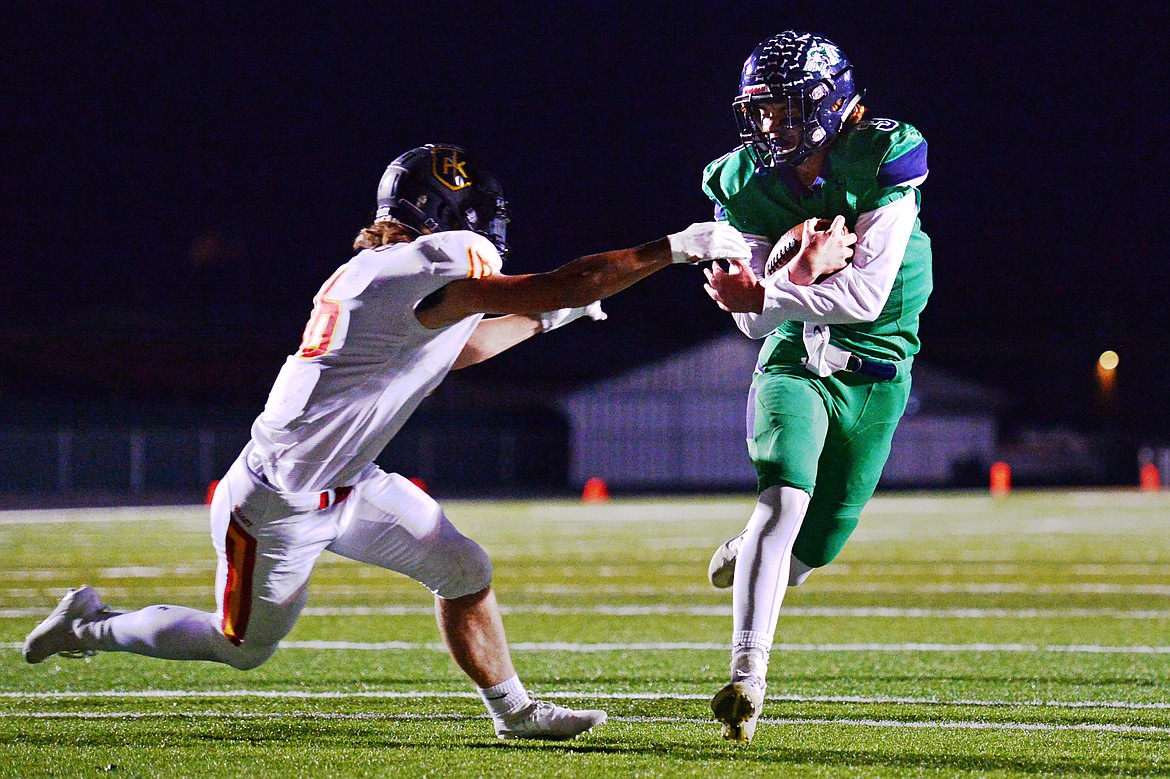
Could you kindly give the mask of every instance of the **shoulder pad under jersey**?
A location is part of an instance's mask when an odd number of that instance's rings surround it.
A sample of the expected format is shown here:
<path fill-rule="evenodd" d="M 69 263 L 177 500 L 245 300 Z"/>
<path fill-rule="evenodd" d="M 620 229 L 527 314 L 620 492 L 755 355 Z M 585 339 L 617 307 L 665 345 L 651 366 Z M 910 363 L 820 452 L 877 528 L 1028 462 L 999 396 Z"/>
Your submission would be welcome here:
<path fill-rule="evenodd" d="M 858 153 L 867 157 L 876 170 L 876 181 L 879 188 L 888 188 L 903 185 L 918 186 L 928 175 L 927 144 L 920 132 L 912 125 L 885 118 L 863 119 L 851 132 L 850 146 L 856 149 Z"/>
<path fill-rule="evenodd" d="M 708 164 L 704 170 L 702 180 L 703 191 L 717 204 L 725 204 L 741 190 L 754 173 L 755 167 L 745 149 L 741 146 Z"/>
<path fill-rule="evenodd" d="M 450 279 L 469 278 L 480 278 L 500 273 L 502 266 L 502 260 L 497 250 L 490 240 L 472 231 L 458 230 L 442 232 L 421 236 L 412 243 L 423 254 L 427 261 L 426 271 L 434 275 Z"/>

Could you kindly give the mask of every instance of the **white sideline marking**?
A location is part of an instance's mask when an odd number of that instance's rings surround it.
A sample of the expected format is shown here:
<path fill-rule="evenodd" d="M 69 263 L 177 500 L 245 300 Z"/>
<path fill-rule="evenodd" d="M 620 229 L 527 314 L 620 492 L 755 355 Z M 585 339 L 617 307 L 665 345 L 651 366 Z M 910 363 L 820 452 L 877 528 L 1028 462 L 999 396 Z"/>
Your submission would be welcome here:
<path fill-rule="evenodd" d="M 781 614 L 790 617 L 892 618 L 1019 619 L 1103 618 L 1137 620 L 1170 620 L 1170 610 L 1123 610 L 1104 608 L 1071 608 L 1063 609 L 949 608 L 839 607 L 826 606 L 822 607 L 786 607 Z M 732 607 L 728 605 L 712 606 L 637 605 L 617 606 L 598 605 L 590 606 L 558 606 L 534 604 L 515 606 L 501 605 L 500 611 L 507 615 L 535 614 L 556 616 L 573 615 L 634 616 L 674 615 L 721 617 L 732 616 Z M 430 616 L 434 614 L 434 606 L 333 606 L 305 607 L 301 617 L 368 616 Z M 0 609 L 0 619 L 41 618 L 49 612 L 49 606 L 34 608 Z"/>
<path fill-rule="evenodd" d="M 883 578 L 898 576 L 920 578 L 926 573 L 935 578 L 959 578 L 969 580 L 991 576 L 1016 576 L 1023 572 L 1035 572 L 1041 564 L 1077 576 L 1118 577 L 1164 576 L 1166 566 L 1130 561 L 1119 561 L 1107 563 L 1076 564 L 1011 561 L 990 562 L 980 559 L 974 561 L 933 564 L 928 568 L 922 565 L 888 563 L 876 560 L 835 563 L 816 572 L 817 582 L 826 577 L 848 578 L 853 581 L 879 576 Z M 645 571 L 645 564 L 611 565 L 586 561 L 554 565 L 525 565 L 525 569 L 531 576 L 539 578 L 615 578 L 640 576 Z M 208 560 L 171 566 L 136 566 L 98 568 L 97 576 L 104 578 L 167 578 L 201 575 L 215 570 L 215 560 Z M 62 573 L 56 568 L 8 569 L 3 574 L 5 579 L 17 581 L 57 581 Z M 695 565 L 657 563 L 652 567 L 659 578 L 692 578 L 697 569 Z M 330 556 L 321 558 L 317 565 L 359 565 L 348 559 Z M 518 562 L 522 565 L 525 558 L 496 553 L 492 558 L 497 564 Z"/>
<path fill-rule="evenodd" d="M 137 690 L 133 691 L 102 691 L 0 692 L 0 699 L 30 700 L 35 699 L 68 700 L 101 699 L 201 699 L 259 698 L 264 699 L 479 699 L 478 693 L 463 691 L 358 691 L 352 692 L 284 690 Z M 767 701 L 794 703 L 846 703 L 866 705 L 946 706 L 991 708 L 996 707 L 1032 707 L 1068 709 L 1170 710 L 1170 702 L 1089 701 L 944 699 L 884 696 L 832 696 L 766 695 Z M 631 701 L 648 700 L 707 701 L 711 696 L 707 693 L 616 693 L 573 691 L 538 694 L 539 698 L 580 700 L 585 699 Z"/>
<path fill-rule="evenodd" d="M 32 712 L 28 713 L 0 712 L 0 719 L 154 719 L 244 719 L 267 720 L 304 719 L 403 721 L 456 720 L 487 720 L 489 715 L 350 713 L 326 713 L 292 712 L 287 713 L 245 712 L 182 712 L 154 713 L 130 712 Z M 1054 724 L 972 721 L 908 721 L 863 719 L 761 718 L 760 722 L 781 726 L 801 726 L 814 725 L 901 729 L 929 729 L 1035 731 L 1071 731 L 1125 733 L 1170 734 L 1170 727 L 1078 723 L 1074 724 Z M 691 724 L 711 726 L 713 721 L 707 719 L 671 717 L 611 717 L 608 721 L 649 724 Z"/>
<path fill-rule="evenodd" d="M 1021 644 L 948 644 L 924 643 L 880 644 L 876 643 L 836 644 L 794 644 L 780 643 L 773 646 L 774 650 L 796 652 L 903 651 L 934 652 L 1011 652 L 1034 653 L 1043 652 L 1109 654 L 1170 654 L 1170 646 L 1035 645 Z M 675 650 L 726 651 L 727 645 L 722 642 L 632 642 L 628 643 L 516 642 L 511 644 L 511 649 L 519 651 L 559 651 L 581 653 L 620 651 L 652 651 Z M 281 647 L 301 649 L 345 649 L 368 650 L 393 649 L 432 649 L 438 651 L 447 651 L 442 643 L 375 642 L 283 641 Z"/>
<path fill-rule="evenodd" d="M 80 509 L 43 509 L 0 511 L 0 525 L 78 524 L 82 523 L 93 524 L 129 521 L 182 521 L 189 518 L 206 514 L 206 508 L 197 513 L 191 511 L 191 506 L 120 507 Z"/>
<path fill-rule="evenodd" d="M 885 644 L 874 643 L 832 644 L 794 644 L 780 643 L 773 646 L 773 650 L 795 652 L 841 652 L 858 651 L 881 652 L 1003 652 L 1036 653 L 1040 652 L 1102 654 L 1170 654 L 1170 646 L 1035 645 L 1025 644 L 954 644 L 920 643 Z M 515 651 L 559 651 L 581 653 L 620 651 L 650 651 L 679 650 L 724 651 L 728 646 L 722 642 L 632 642 L 628 643 L 516 642 L 509 645 Z M 332 641 L 286 641 L 281 643 L 282 648 L 323 650 L 327 649 L 372 651 L 402 649 L 428 649 L 447 652 L 443 644 L 435 642 L 354 642 Z"/>
<path fill-rule="evenodd" d="M 843 581 L 818 580 L 815 587 L 818 592 L 861 594 L 1001 594 L 1056 595 L 1073 594 L 1170 595 L 1170 584 L 1126 584 L 1085 582 L 1081 583 L 1039 584 L 1020 582 L 952 583 L 930 582 L 873 582 L 849 580 Z M 665 588 L 674 595 L 711 595 L 712 589 L 708 583 L 688 585 L 671 582 L 657 587 L 646 585 L 623 585 L 601 581 L 596 587 L 577 584 L 523 584 L 510 586 L 507 591 L 585 597 L 595 597 L 601 594 L 619 594 L 632 596 L 661 597 Z"/>
<path fill-rule="evenodd" d="M 1107 618 L 1153 620 L 1170 620 L 1170 610 L 1123 610 L 1104 608 L 1070 608 L 1066 609 L 944 608 L 841 607 L 785 607 L 781 613 L 785 616 L 822 617 L 936 618 L 978 619 L 987 618 Z M 612 616 L 678 615 L 724 617 L 733 615 L 730 605 L 715 606 L 631 605 L 625 606 L 561 606 L 539 605 L 513 606 L 501 605 L 500 610 L 506 614 L 577 615 L 594 614 Z M 305 607 L 302 616 L 432 615 L 432 606 L 327 607 Z M 43 609 L 32 613 L 40 614 Z"/>
<path fill-rule="evenodd" d="M 1120 725 L 1112 724 L 1049 724 L 1010 722 L 962 721 L 911 721 L 856 719 L 784 718 L 760 718 L 759 723 L 783 726 L 799 726 L 816 725 L 903 729 L 1007 730 L 1012 731 L 1073 731 L 1129 733 L 1170 734 L 1170 727 Z M 687 718 L 611 717 L 611 721 L 654 724 L 661 723 L 702 724 L 712 724 L 711 720 Z"/>
<path fill-rule="evenodd" d="M 1128 645 L 1105 646 L 1099 645 L 1057 645 L 976 643 L 972 644 L 911 643 L 891 644 L 869 643 L 791 644 L 773 644 L 773 650 L 784 652 L 963 652 L 991 653 L 996 652 L 1023 653 L 1112 654 L 1142 654 L 1155 655 L 1170 654 L 1170 646 Z M 556 651 L 576 653 L 594 653 L 620 651 L 725 651 L 728 644 L 721 642 L 632 642 L 628 643 L 514 642 L 509 647 L 514 651 Z M 303 640 L 280 642 L 281 649 L 370 651 L 411 650 L 426 650 L 447 652 L 446 646 L 438 642 L 408 642 L 404 641 L 366 642 Z M 23 644 L 16 642 L 0 643 L 0 649 L 20 650 Z"/>
<path fill-rule="evenodd" d="M 852 581 L 833 581 L 817 580 L 815 591 L 828 594 L 845 593 L 852 595 L 892 595 L 896 596 L 930 594 L 965 595 L 1010 594 L 1043 595 L 1137 595 L 1170 596 L 1170 584 L 1067 583 L 1054 585 L 998 582 L 982 583 L 903 583 Z M 707 583 L 689 585 L 665 582 L 659 585 L 628 585 L 600 582 L 595 586 L 572 584 L 525 584 L 509 586 L 504 593 L 522 593 L 537 596 L 563 596 L 589 600 L 618 596 L 659 600 L 665 591 L 674 596 L 710 597 L 716 593 Z M 214 590 L 208 585 L 180 585 L 137 587 L 98 585 L 107 602 L 127 597 L 165 599 L 169 602 L 211 598 Z M 311 591 L 316 598 L 369 597 L 372 592 L 383 592 L 393 596 L 396 591 L 380 585 L 338 584 L 312 584 Z M 0 588 L 0 597 L 27 602 L 44 602 L 47 609 L 67 591 L 68 585 L 53 587 Z"/>

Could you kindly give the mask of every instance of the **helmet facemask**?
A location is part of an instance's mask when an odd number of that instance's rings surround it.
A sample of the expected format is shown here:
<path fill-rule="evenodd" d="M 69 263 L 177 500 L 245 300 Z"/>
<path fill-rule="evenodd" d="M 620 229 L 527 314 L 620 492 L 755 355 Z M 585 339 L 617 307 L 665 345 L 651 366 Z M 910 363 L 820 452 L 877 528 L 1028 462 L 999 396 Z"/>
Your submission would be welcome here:
<path fill-rule="evenodd" d="M 805 122 L 805 101 L 801 95 L 761 99 L 742 97 L 735 101 L 734 106 L 741 139 L 752 154 L 757 166 L 771 168 L 781 164 L 797 165 L 814 149 L 806 141 L 811 136 Z"/>
<path fill-rule="evenodd" d="M 477 233 L 490 240 L 496 248 L 502 258 L 509 252 L 506 236 L 506 226 L 510 219 L 510 211 L 507 202 L 501 194 L 489 192 L 477 199 L 479 202 L 466 208 L 460 221 L 462 226 L 453 229 L 466 229 Z"/>
<path fill-rule="evenodd" d="M 740 85 L 740 92 L 733 105 L 741 140 L 759 171 L 763 172 L 781 166 L 797 166 L 817 150 L 828 146 L 838 134 L 861 97 L 853 81 L 852 66 L 832 41 L 811 34 L 787 31 L 762 42 L 745 63 Z"/>

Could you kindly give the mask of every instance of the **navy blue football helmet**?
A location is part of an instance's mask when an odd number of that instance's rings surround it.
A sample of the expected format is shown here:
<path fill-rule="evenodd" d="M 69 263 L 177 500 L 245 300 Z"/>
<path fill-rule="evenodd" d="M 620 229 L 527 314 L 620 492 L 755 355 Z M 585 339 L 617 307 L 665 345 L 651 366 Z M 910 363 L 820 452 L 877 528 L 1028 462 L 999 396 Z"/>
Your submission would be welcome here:
<path fill-rule="evenodd" d="M 861 100 L 861 93 L 854 82 L 852 65 L 841 50 L 826 38 L 811 33 L 789 30 L 768 38 L 757 46 L 745 63 L 741 77 L 739 94 L 733 104 L 741 139 L 760 172 L 782 165 L 796 166 L 816 150 L 829 144 L 839 133 L 845 120 Z"/>
<path fill-rule="evenodd" d="M 378 185 L 375 221 L 395 221 L 419 233 L 424 229 L 434 232 L 454 230 L 468 230 L 481 234 L 493 242 L 502 257 L 507 254 L 506 225 L 509 220 L 508 205 L 498 180 L 461 147 L 439 144 L 428 144 L 403 153 L 388 166 Z"/>

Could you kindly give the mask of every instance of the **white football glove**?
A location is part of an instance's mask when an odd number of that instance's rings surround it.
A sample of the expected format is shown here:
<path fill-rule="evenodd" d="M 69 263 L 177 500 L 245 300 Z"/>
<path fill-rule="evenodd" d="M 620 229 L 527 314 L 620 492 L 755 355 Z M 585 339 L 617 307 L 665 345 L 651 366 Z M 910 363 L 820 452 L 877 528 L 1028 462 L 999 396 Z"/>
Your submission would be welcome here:
<path fill-rule="evenodd" d="M 672 263 L 699 263 L 718 259 L 748 261 L 751 256 L 751 250 L 741 234 L 726 222 L 694 223 L 683 231 L 667 236 L 672 254 Z"/>
<path fill-rule="evenodd" d="M 606 320 L 607 314 L 602 310 L 600 301 L 595 301 L 587 306 L 574 308 L 565 308 L 539 314 L 542 331 L 546 333 L 563 326 L 577 319 L 586 316 L 595 321 Z"/>

